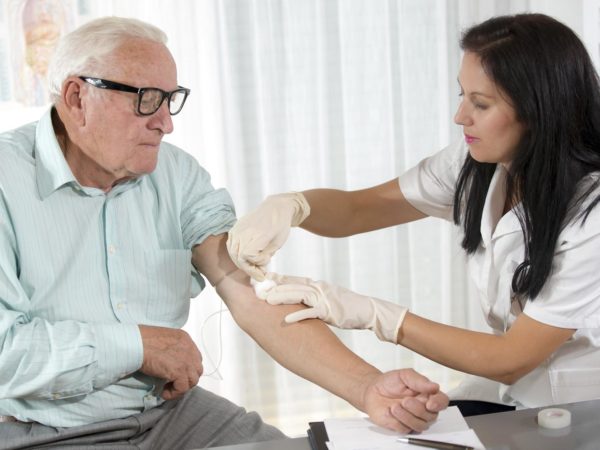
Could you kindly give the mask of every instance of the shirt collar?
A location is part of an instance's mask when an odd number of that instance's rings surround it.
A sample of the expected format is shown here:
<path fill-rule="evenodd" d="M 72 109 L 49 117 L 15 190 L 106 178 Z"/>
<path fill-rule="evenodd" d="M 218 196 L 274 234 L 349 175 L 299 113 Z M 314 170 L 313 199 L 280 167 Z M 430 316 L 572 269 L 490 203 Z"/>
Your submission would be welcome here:
<path fill-rule="evenodd" d="M 508 172 L 502 164 L 498 164 L 489 186 L 481 219 L 480 231 L 483 243 L 488 246 L 493 239 L 497 238 L 506 234 L 521 230 L 521 226 L 517 216 L 514 211 L 522 206 L 519 204 L 513 207 L 507 214 L 503 214 L 506 199 L 507 179 Z"/>
<path fill-rule="evenodd" d="M 36 161 L 36 175 L 38 190 L 41 199 L 43 200 L 64 185 L 70 184 L 77 190 L 89 196 L 104 195 L 105 193 L 100 189 L 82 186 L 76 179 L 71 170 L 66 160 L 56 137 L 52 122 L 52 112 L 54 108 L 52 106 L 42 117 L 38 122 L 36 129 L 35 149 Z M 137 178 L 121 183 L 116 186 L 110 191 L 109 195 L 114 196 L 123 192 L 138 184 L 142 177 Z"/>
<path fill-rule="evenodd" d="M 39 195 L 42 199 L 46 198 L 56 190 L 66 184 L 76 182 L 75 178 L 65 159 L 56 137 L 53 127 L 51 115 L 53 110 L 52 106 L 42 117 L 38 122 L 36 129 L 35 147 L 36 167 L 36 176 Z"/>

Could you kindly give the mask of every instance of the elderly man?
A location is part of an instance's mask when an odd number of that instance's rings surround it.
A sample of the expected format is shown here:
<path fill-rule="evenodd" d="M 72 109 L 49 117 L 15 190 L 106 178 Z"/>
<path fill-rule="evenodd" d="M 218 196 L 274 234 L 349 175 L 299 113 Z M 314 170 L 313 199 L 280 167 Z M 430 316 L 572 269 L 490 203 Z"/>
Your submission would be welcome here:
<path fill-rule="evenodd" d="M 0 448 L 29 448 L 33 446 L 108 446 L 112 448 L 194 448 L 282 438 L 283 434 L 243 409 L 196 386 L 202 371 L 201 355 L 190 337 L 180 329 L 187 319 L 190 298 L 197 295 L 205 283 L 199 273 L 214 285 L 238 324 L 282 365 L 349 401 L 381 425 L 398 430 L 423 429 L 448 402 L 435 384 L 410 369 L 381 373 L 345 348 L 320 320 L 289 326 L 283 325 L 283 317 L 301 306 L 274 307 L 256 298 L 247 275 L 235 267 L 226 251 L 226 233 L 236 220 L 228 193 L 212 188 L 208 174 L 187 153 L 160 141 L 174 129 L 171 116 L 180 112 L 190 91 L 178 85 L 175 63 L 165 44 L 165 33 L 152 26 L 133 19 L 107 18 L 90 22 L 61 39 L 48 74 L 55 105 L 38 122 L 0 136 L 0 415 Z"/>

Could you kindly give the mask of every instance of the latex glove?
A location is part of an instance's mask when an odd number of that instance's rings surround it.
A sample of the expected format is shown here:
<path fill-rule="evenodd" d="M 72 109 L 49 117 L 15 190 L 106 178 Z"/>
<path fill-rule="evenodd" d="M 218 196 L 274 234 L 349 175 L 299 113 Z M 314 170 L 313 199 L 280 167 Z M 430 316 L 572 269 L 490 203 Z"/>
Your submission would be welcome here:
<path fill-rule="evenodd" d="M 446 394 L 439 390 L 439 385 L 429 380 L 422 375 L 411 369 L 398 369 L 378 375 L 369 381 L 364 393 L 364 403 L 363 408 L 373 422 L 381 426 L 403 433 L 413 430 L 417 432 L 424 431 L 437 418 L 438 412 L 446 408 L 449 400 Z"/>
<path fill-rule="evenodd" d="M 303 194 L 299 193 L 287 193 L 270 196 L 254 210 L 237 221 L 228 234 L 227 247 L 230 257 L 237 266 L 253 278 L 259 281 L 264 281 L 266 273 L 266 267 L 274 253 L 285 243 L 291 227 L 300 225 L 310 213 L 310 207 Z"/>
<path fill-rule="evenodd" d="M 351 329 L 368 329 L 373 330 L 380 340 L 396 343 L 399 329 L 407 312 L 407 308 L 393 303 L 371 297 L 361 295 L 344 288 L 329 284 L 323 281 L 315 281 L 308 278 L 295 277 L 269 273 L 268 278 L 277 284 L 261 292 L 256 293 L 270 304 L 287 304 L 302 303 L 310 307 L 287 315 L 284 321 L 291 323 L 310 318 L 318 318 L 338 328 Z"/>

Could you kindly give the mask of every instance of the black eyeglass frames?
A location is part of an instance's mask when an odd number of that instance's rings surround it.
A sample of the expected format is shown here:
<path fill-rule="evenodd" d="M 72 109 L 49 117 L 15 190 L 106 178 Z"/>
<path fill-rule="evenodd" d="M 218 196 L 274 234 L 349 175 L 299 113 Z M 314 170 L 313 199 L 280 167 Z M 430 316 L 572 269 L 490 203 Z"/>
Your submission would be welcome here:
<path fill-rule="evenodd" d="M 112 90 L 135 93 L 138 95 L 137 108 L 138 115 L 152 115 L 159 109 L 165 99 L 168 99 L 168 106 L 170 115 L 175 115 L 179 113 L 183 107 L 187 98 L 190 93 L 190 89 L 179 86 L 178 89 L 168 92 L 158 88 L 152 87 L 145 87 L 139 88 L 120 83 L 98 78 L 85 76 L 79 76 L 80 79 L 98 88 Z"/>

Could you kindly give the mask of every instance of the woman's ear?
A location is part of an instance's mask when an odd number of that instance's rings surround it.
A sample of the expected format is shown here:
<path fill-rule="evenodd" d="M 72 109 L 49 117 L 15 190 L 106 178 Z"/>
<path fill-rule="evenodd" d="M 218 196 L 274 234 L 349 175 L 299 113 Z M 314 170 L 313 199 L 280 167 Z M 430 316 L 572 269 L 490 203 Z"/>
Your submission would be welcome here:
<path fill-rule="evenodd" d="M 83 87 L 83 81 L 76 77 L 69 77 L 63 82 L 61 93 L 61 98 L 65 111 L 69 116 L 72 122 L 77 125 L 81 126 L 85 125 L 85 107 L 83 99 L 82 101 Z"/>

